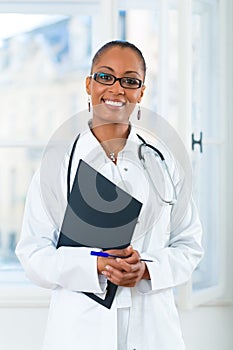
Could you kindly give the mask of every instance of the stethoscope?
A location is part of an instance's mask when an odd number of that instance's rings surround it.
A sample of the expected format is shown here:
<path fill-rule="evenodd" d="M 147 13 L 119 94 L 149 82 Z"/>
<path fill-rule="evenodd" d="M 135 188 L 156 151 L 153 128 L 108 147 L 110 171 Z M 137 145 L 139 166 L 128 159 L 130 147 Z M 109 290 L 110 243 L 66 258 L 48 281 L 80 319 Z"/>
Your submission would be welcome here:
<path fill-rule="evenodd" d="M 176 204 L 177 200 L 177 194 L 176 189 L 169 170 L 164 157 L 162 153 L 157 148 L 152 145 L 147 143 L 141 136 L 137 134 L 138 138 L 142 141 L 138 149 L 138 156 L 147 174 L 156 194 L 157 194 L 160 200 L 166 205 L 172 205 Z M 160 158 L 161 168 L 167 173 L 169 181 L 171 185 L 173 193 L 173 195 L 171 199 L 167 199 L 162 197 L 162 196 L 156 187 L 147 168 L 145 158 L 143 154 L 143 148 L 144 148 L 146 147 L 153 150 L 155 155 L 155 156 Z M 67 200 L 69 199 L 70 191 L 70 184 L 71 170 L 73 157 L 80 134 L 79 134 L 75 140 L 72 147 L 68 165 L 67 178 Z"/>
<path fill-rule="evenodd" d="M 164 157 L 162 153 L 156 147 L 152 145 L 147 143 L 141 136 L 137 134 L 138 137 L 142 142 L 138 149 L 138 156 L 144 168 L 147 172 L 147 174 L 153 187 L 155 192 L 156 192 L 160 199 L 163 203 L 168 205 L 172 205 L 176 204 L 177 200 L 177 194 L 176 189 L 169 170 Z M 172 199 L 166 199 L 162 197 L 162 196 L 155 185 L 153 180 L 152 179 L 149 171 L 147 171 L 146 163 L 145 158 L 142 151 L 144 147 L 148 147 L 148 148 L 153 150 L 155 155 L 159 156 L 162 169 L 167 173 L 169 181 L 172 187 L 173 195 Z"/>

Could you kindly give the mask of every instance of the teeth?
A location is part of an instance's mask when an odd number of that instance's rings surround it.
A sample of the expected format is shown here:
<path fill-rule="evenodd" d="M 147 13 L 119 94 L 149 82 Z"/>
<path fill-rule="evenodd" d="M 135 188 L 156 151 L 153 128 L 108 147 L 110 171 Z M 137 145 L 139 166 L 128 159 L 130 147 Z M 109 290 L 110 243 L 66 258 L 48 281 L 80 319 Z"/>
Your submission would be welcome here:
<path fill-rule="evenodd" d="M 105 103 L 109 105 L 120 107 L 123 106 L 123 103 L 118 101 L 105 100 Z"/>

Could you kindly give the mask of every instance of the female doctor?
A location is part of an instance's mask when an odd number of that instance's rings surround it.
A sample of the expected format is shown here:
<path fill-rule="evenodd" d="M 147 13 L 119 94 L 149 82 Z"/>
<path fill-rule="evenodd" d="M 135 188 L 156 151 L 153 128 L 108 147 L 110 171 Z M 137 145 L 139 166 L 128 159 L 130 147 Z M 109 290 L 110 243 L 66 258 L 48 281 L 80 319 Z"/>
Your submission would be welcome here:
<path fill-rule="evenodd" d="M 101 350 L 105 348 L 113 350 L 185 350 L 172 288 L 187 281 L 202 257 L 201 234 L 201 227 L 195 207 L 191 199 L 187 205 L 187 209 L 178 225 L 173 226 L 173 205 L 164 205 L 162 210 L 158 210 L 160 200 L 144 173 L 138 155 L 138 148 L 141 142 L 129 120 L 132 110 L 142 99 L 145 89 L 144 83 L 146 71 L 145 60 L 140 50 L 130 42 L 114 41 L 106 44 L 97 52 L 92 61 L 91 75 L 86 78 L 86 91 L 91 99 L 92 109 L 92 117 L 86 132 L 80 135 L 74 152 L 71 170 L 71 184 L 74 178 L 79 159 L 86 159 L 91 166 L 101 168 L 101 172 L 113 182 L 127 188 L 131 194 L 143 204 L 139 219 L 133 234 L 132 245 L 124 249 L 107 251 L 111 253 L 127 257 L 119 259 L 90 256 L 90 247 L 62 247 L 56 249 L 59 233 L 59 229 L 50 218 L 42 197 L 38 172 L 34 175 L 27 197 L 21 238 L 16 249 L 16 253 L 29 278 L 38 285 L 52 290 L 51 301 L 43 350 Z M 107 279 L 118 286 L 117 293 L 109 310 L 80 292 L 88 292 L 101 294 L 105 292 Z M 168 156 L 168 167 L 175 185 L 176 195 L 179 200 L 179 175 L 174 158 Z M 67 166 L 70 155 L 70 149 L 60 170 L 64 191 L 66 193 Z M 96 112 L 95 106 L 101 106 L 101 113 Z M 141 261 L 147 259 L 153 261 Z"/>

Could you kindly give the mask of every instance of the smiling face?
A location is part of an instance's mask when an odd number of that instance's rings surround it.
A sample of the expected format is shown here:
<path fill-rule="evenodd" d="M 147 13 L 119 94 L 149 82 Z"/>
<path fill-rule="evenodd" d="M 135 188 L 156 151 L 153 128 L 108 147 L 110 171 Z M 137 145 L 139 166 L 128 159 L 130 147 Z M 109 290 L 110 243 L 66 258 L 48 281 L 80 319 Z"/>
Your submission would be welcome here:
<path fill-rule="evenodd" d="M 119 81 L 117 81 L 112 85 L 105 85 L 96 81 L 93 77 L 87 77 L 86 82 L 86 91 L 91 97 L 94 112 L 93 117 L 93 121 L 99 120 L 99 122 L 112 123 L 128 122 L 129 117 L 136 103 L 141 102 L 145 87 L 144 85 L 137 89 L 130 89 L 122 87 Z M 111 74 L 118 78 L 126 77 L 131 78 L 135 78 L 144 81 L 144 77 L 145 73 L 143 69 L 142 63 L 140 58 L 136 52 L 130 48 L 124 48 L 116 46 L 108 49 L 100 55 L 93 65 L 92 69 L 92 73 L 106 73 Z M 95 106 L 100 106 L 101 113 L 95 113 Z"/>

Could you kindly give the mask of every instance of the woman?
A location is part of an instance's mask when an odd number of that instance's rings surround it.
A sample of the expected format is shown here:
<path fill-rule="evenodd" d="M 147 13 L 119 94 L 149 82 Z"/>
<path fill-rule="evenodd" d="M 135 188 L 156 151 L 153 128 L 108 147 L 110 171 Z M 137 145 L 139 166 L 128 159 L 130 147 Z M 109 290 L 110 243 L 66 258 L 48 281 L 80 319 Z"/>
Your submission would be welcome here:
<path fill-rule="evenodd" d="M 173 210 L 171 205 L 166 207 L 158 214 L 157 207 L 158 197 L 148 181 L 142 173 L 142 166 L 138 158 L 137 150 L 141 142 L 129 120 L 130 115 L 136 104 L 141 102 L 145 89 L 146 65 L 142 54 L 138 48 L 128 42 L 114 41 L 103 46 L 95 55 L 92 62 L 91 74 L 86 80 L 86 91 L 91 98 L 92 108 L 92 118 L 88 131 L 80 135 L 73 158 L 71 173 L 71 183 L 80 159 L 88 159 L 89 164 L 96 168 L 96 159 L 101 165 L 101 172 L 112 181 L 128 188 L 132 195 L 144 204 L 133 236 L 132 245 L 124 249 L 107 251 L 127 258 L 118 259 L 90 256 L 90 248 L 82 247 L 64 247 L 56 248 L 59 233 L 59 229 L 49 218 L 41 197 L 39 177 L 35 176 L 30 187 L 26 204 L 22 236 L 16 250 L 18 256 L 29 278 L 40 286 L 52 289 L 52 295 L 46 334 L 43 350 L 84 349 L 94 349 L 99 350 L 105 347 L 112 350 L 172 350 L 182 350 L 184 346 L 177 311 L 175 306 L 172 288 L 187 281 L 202 257 L 201 236 L 201 227 L 196 210 L 191 200 L 181 221 L 174 228 L 172 221 Z M 79 291 L 103 294 L 108 280 L 119 286 L 111 308 L 107 309 Z M 168 165 L 176 184 L 180 184 L 174 161 L 171 157 Z M 61 178 L 66 179 L 67 163 L 62 170 Z M 140 258 L 152 260 L 152 262 L 141 261 Z M 177 185 L 177 195 L 179 198 L 179 186 Z M 66 190 L 64 181 L 64 194 Z"/>

